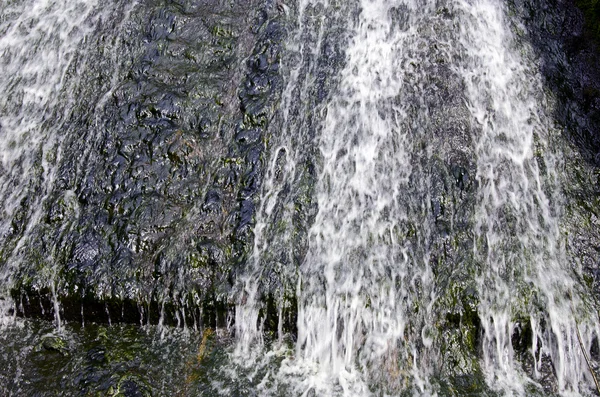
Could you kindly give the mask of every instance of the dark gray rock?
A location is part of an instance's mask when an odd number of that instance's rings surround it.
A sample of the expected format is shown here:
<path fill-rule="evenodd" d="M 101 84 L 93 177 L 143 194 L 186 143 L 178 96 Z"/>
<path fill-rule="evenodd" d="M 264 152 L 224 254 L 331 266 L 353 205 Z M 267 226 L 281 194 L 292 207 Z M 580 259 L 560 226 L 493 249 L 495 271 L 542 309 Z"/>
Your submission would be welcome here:
<path fill-rule="evenodd" d="M 13 236 L 2 246 L 3 257 L 21 261 L 14 275 L 13 296 L 18 302 L 17 312 L 51 318 L 55 299 L 59 301 L 63 318 L 81 321 L 164 321 L 181 324 L 214 322 L 218 314 L 199 314 L 204 301 L 216 302 L 208 306 L 228 310 L 226 301 L 235 269 L 243 264 L 252 243 L 255 206 L 262 180 L 263 156 L 268 131 L 282 87 L 279 71 L 280 47 L 287 33 L 276 8 L 256 3 L 170 2 L 147 0 L 132 9 L 130 18 L 120 30 L 109 24 L 105 31 L 91 37 L 98 43 L 84 56 L 90 69 L 75 86 L 81 98 L 65 131 L 65 147 L 57 165 L 59 181 L 45 200 L 43 222 L 31 224 L 31 231 L 24 235 L 33 210 L 25 199 L 13 220 Z M 27 239 L 27 250 L 11 253 L 21 239 Z M 120 56 L 108 65 L 108 50 Z M 145 317 L 139 310 L 147 307 Z"/>

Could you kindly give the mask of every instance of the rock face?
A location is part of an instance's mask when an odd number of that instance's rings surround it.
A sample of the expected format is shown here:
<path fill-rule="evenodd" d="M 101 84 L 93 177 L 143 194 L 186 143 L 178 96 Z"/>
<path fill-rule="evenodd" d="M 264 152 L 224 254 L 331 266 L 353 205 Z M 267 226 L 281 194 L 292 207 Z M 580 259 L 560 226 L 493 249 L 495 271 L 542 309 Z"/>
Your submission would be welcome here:
<path fill-rule="evenodd" d="M 92 35 L 93 46 L 73 64 L 78 100 L 64 130 L 63 143 L 53 161 L 57 177 L 36 221 L 25 199 L 13 219 L 14 231 L 3 244 L 3 262 L 17 261 L 12 292 L 19 314 L 54 317 L 55 301 L 61 315 L 71 320 L 186 323 L 215 325 L 217 321 L 223 322 L 227 295 L 237 266 L 244 261 L 253 241 L 252 229 L 256 198 L 262 182 L 263 154 L 270 133 L 269 126 L 282 87 L 279 69 L 281 43 L 286 33 L 275 5 L 243 2 L 186 1 L 180 2 L 143 1 L 131 9 L 122 28 L 108 26 L 105 33 Z M 113 18 L 123 19 L 126 12 Z"/>
<path fill-rule="evenodd" d="M 35 149 L 30 182 L 0 237 L 0 266 L 18 315 L 79 323 L 166 324 L 199 328 L 231 325 L 231 291 L 240 272 L 260 277 L 260 317 L 266 331 L 296 332 L 298 304 L 295 293 L 300 268 L 308 252 L 309 231 L 317 213 L 315 189 L 324 158 L 316 144 L 329 101 L 339 87 L 339 75 L 348 60 L 344 51 L 351 35 L 342 26 L 361 11 L 353 1 L 348 13 L 322 18 L 323 4 L 307 5 L 300 28 L 285 16 L 297 6 L 274 1 L 142 0 L 135 6 L 118 5 L 70 65 L 65 76 L 73 99 L 68 112 L 58 108 L 45 123 L 60 125 L 63 134 L 51 151 Z M 443 396 L 490 393 L 480 366 L 483 331 L 476 277 L 481 268 L 472 245 L 485 244 L 474 236 L 478 183 L 465 88 L 446 47 L 423 45 L 415 58 L 427 61 L 407 64 L 407 84 L 394 100 L 405 105 L 406 119 L 417 120 L 421 108 L 429 111 L 412 138 L 410 179 L 397 197 L 406 207 L 406 218 L 397 220 L 394 237 L 404 242 L 414 262 L 430 264 L 435 287 L 428 291 L 421 281 L 410 284 L 414 308 L 407 326 L 420 342 L 428 321 L 435 317 L 435 329 L 429 329 L 433 347 L 415 343 L 418 352 L 433 351 L 431 367 L 440 374 L 439 387 Z M 600 297 L 600 60 L 597 28 L 589 22 L 598 5 L 581 1 L 583 13 L 568 0 L 510 0 L 517 46 L 531 46 L 538 59 L 556 126 L 563 134 L 554 142 L 562 150 L 561 182 L 565 203 L 562 230 L 571 267 L 594 294 L 591 304 L 597 307 Z M 50 356 L 62 365 L 65 374 L 73 374 L 71 356 L 88 366 L 69 387 L 118 395 L 150 395 L 160 388 L 142 374 L 161 359 L 145 344 L 135 352 L 149 361 L 127 363 L 131 357 L 109 358 L 122 349 L 99 325 L 73 331 L 73 341 L 37 330 L 14 349 L 35 346 L 29 357 L 37 361 L 31 376 L 42 377 Z M 511 344 L 527 375 L 537 370 L 531 360 L 532 334 L 530 319 L 516 308 Z M 420 25 L 418 38 L 425 44 L 453 30 L 455 15 L 440 6 L 432 23 Z M 193 367 L 172 359 L 196 388 L 219 358 L 204 369 L 199 349 Z M 545 394 L 558 391 L 550 358 L 539 357 Z M 145 340 L 138 329 L 108 328 L 122 342 Z M 407 29 L 402 6 L 389 10 L 394 28 Z M 305 48 L 284 48 L 290 31 L 300 31 Z M 255 217 L 262 207 L 265 223 L 255 246 Z M 258 195 L 266 182 L 274 194 L 263 208 Z M 183 351 L 195 342 L 201 349 L 213 339 L 179 341 Z M 249 254 L 258 248 L 261 268 L 249 266 Z M 542 175 L 546 163 L 542 147 L 535 156 Z M 283 80 L 297 79 L 290 92 L 284 92 Z M 501 214 L 506 227 L 516 224 L 509 214 Z M 597 342 L 590 342 L 594 360 L 599 360 Z M 436 295 L 435 304 L 424 310 L 430 296 Z M 284 75 L 300 60 L 294 76 Z M 377 366 L 373 377 L 384 382 L 381 374 Z M 285 116 L 278 105 L 287 100 Z M 336 160 L 348 155 L 341 149 Z"/>
<path fill-rule="evenodd" d="M 556 124 L 562 131 L 564 140 L 569 143 L 564 147 L 563 187 L 566 201 L 567 223 L 564 227 L 572 232 L 566 237 L 573 269 L 582 268 L 586 285 L 593 289 L 597 303 L 600 296 L 600 269 L 598 243 L 600 239 L 600 118 L 600 41 L 597 18 L 599 9 L 596 1 L 554 1 L 541 8 L 534 2 L 521 0 L 512 2 L 515 13 L 521 17 L 527 27 L 528 39 L 542 61 L 541 68 L 547 89 L 553 94 L 555 112 L 554 116 Z"/>

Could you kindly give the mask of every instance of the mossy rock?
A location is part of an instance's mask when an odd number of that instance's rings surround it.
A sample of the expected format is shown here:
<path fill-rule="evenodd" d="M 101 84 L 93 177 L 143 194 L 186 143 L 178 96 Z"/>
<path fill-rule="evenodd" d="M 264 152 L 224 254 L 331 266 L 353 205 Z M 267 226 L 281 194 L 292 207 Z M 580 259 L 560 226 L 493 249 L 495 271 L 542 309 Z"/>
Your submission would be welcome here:
<path fill-rule="evenodd" d="M 34 351 L 39 352 L 45 351 L 50 352 L 54 352 L 66 357 L 69 356 L 69 350 L 67 342 L 60 336 L 51 334 L 46 335 L 42 336 L 41 340 L 34 349 Z"/>

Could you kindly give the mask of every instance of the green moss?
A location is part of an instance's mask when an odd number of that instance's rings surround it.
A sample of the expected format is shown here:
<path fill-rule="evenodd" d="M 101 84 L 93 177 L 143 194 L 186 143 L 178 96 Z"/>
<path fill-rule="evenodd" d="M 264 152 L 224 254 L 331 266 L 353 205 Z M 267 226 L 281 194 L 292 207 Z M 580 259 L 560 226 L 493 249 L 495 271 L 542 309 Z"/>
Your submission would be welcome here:
<path fill-rule="evenodd" d="M 225 38 L 229 38 L 233 37 L 233 32 L 230 28 L 219 25 L 216 25 L 211 28 L 211 33 L 213 36 Z"/>
<path fill-rule="evenodd" d="M 224 165 L 232 165 L 239 166 L 244 164 L 244 159 L 241 157 L 226 157 L 221 159 Z"/>
<path fill-rule="evenodd" d="M 192 252 L 189 256 L 189 261 L 192 268 L 197 269 L 203 269 L 207 267 L 209 259 L 208 253 L 204 250 L 205 251 L 197 252 Z"/>
<path fill-rule="evenodd" d="M 266 127 L 268 122 L 267 117 L 263 114 L 254 115 L 248 113 L 244 113 L 243 119 L 243 123 L 245 127 L 250 128 L 255 128 L 260 127 L 264 128 Z"/>
<path fill-rule="evenodd" d="M 63 356 L 69 356 L 68 346 L 65 340 L 59 336 L 55 335 L 44 335 L 34 350 L 37 352 L 45 351 L 58 353 Z"/>

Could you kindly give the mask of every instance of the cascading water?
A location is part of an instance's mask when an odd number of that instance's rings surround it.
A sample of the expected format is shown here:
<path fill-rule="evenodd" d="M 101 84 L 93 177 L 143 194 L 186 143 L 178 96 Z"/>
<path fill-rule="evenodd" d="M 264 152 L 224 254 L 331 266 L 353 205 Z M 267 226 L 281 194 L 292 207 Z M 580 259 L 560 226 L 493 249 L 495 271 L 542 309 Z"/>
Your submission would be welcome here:
<path fill-rule="evenodd" d="M 275 139 L 257 221 L 254 253 L 236 311 L 237 354 L 247 359 L 248 349 L 256 340 L 261 351 L 265 308 L 260 303 L 278 276 L 277 298 L 280 318 L 289 302 L 290 285 L 294 285 L 298 312 L 295 348 L 277 370 L 271 370 L 260 383 L 262 392 L 269 395 L 291 386 L 292 394 L 343 395 L 397 394 L 408 386 L 418 394 L 435 394 L 449 355 L 439 351 L 452 345 L 438 329 L 447 316 L 446 296 L 453 287 L 444 277 L 445 271 L 468 278 L 480 330 L 470 337 L 481 342 L 480 364 L 455 363 L 483 373 L 488 387 L 507 395 L 526 395 L 550 389 L 539 377 L 549 358 L 553 362 L 559 395 L 589 394 L 593 379 L 582 352 L 589 351 L 599 331 L 594 314 L 582 299 L 564 247 L 561 226 L 560 156 L 552 149 L 558 135 L 550 120 L 551 104 L 546 97 L 531 49 L 514 32 L 525 29 L 508 18 L 508 7 L 494 1 L 389 1 L 365 0 L 357 3 L 301 2 L 295 11 L 299 22 L 287 51 L 302 59 L 288 67 L 288 84 L 282 107 L 284 131 Z M 439 193 L 436 164 L 450 164 L 453 180 L 463 191 L 468 183 L 474 191 L 474 203 Z M 340 51 L 339 72 L 329 78 L 330 90 L 322 102 L 310 97 L 321 89 L 324 60 L 336 51 L 327 42 L 332 35 L 345 46 Z M 299 204 L 311 207 L 306 251 L 294 258 L 299 221 L 293 214 Z M 315 165 L 314 190 L 303 201 L 291 193 L 301 189 L 307 162 Z M 516 360 L 515 335 L 530 334 L 531 347 Z M 452 270 L 440 270 L 440 264 L 457 267 Z M 283 319 L 279 318 L 279 333 L 281 341 Z M 468 253 L 451 254 L 464 248 Z"/>
<path fill-rule="evenodd" d="M 0 12 L 0 49 L 2 69 L 0 73 L 0 89 L 5 93 L 0 100 L 0 148 L 2 155 L 0 178 L 0 202 L 2 218 L 0 229 L 3 262 L 1 295 L 6 298 L 14 282 L 13 278 L 23 259 L 23 254 L 29 251 L 29 234 L 38 226 L 44 215 L 44 204 L 55 187 L 59 165 L 62 160 L 64 145 L 72 139 L 72 120 L 82 115 L 78 113 L 79 95 L 86 90 L 87 71 L 91 44 L 86 41 L 107 20 L 118 14 L 122 17 L 121 23 L 126 20 L 131 5 L 122 10 L 118 4 L 100 4 L 95 1 L 75 1 L 65 4 L 54 1 L 17 1 L 4 4 Z M 61 198 L 77 212 L 75 192 L 67 189 Z M 42 278 L 47 280 L 56 280 L 57 266 L 49 266 Z M 110 53 L 108 43 L 105 63 L 115 66 L 116 53 Z M 54 314 L 57 325 L 61 325 L 59 303 L 54 299 Z M 49 285 L 56 296 L 54 281 Z"/>
<path fill-rule="evenodd" d="M 68 116 L 55 108 L 65 84 L 69 65 L 86 33 L 85 28 L 94 28 L 83 23 L 96 5 L 86 2 L 74 3 L 67 7 L 55 2 L 31 2 L 23 1 L 5 5 L 2 10 L 2 35 L 0 42 L 0 52 L 2 56 L 2 76 L 0 83 L 2 91 L 11 94 L 3 97 L 0 103 L 1 117 L 0 121 L 2 160 L 2 174 L 0 178 L 2 214 L 3 221 L 1 227 L 3 240 L 19 232 L 26 234 L 39 220 L 42 207 L 41 203 L 52 187 L 56 161 L 60 154 L 60 136 L 57 132 L 62 118 Z M 35 194 L 29 201 L 30 212 L 25 209 L 18 219 L 14 219 L 20 204 Z M 11 270 L 4 269 L 4 287 L 10 287 Z M 23 239 L 12 248 L 17 251 L 26 243 Z M 12 256 L 10 252 L 3 252 L 4 258 Z M 57 314 L 56 320 L 60 327 L 60 318 Z M 68 114 L 68 106 L 63 110 Z M 8 291 L 3 291 L 5 297 Z"/>
<path fill-rule="evenodd" d="M 460 4 L 464 11 L 473 14 L 463 26 L 462 41 L 468 49 L 468 64 L 462 67 L 468 102 L 476 133 L 475 141 L 480 195 L 476 216 L 474 251 L 481 268 L 478 278 L 480 302 L 478 310 L 482 321 L 484 368 L 490 384 L 522 394 L 524 382 L 515 365 L 511 337 L 516 327 L 531 322 L 534 341 L 531 354 L 536 358 L 535 371 L 539 370 L 542 356 L 547 355 L 552 359 L 561 391 L 578 391 L 592 380 L 586 366 L 576 334 L 582 331 L 587 349 L 593 336 L 598 334 L 597 324 L 587 319 L 579 326 L 577 316 L 589 316 L 580 297 L 564 250 L 559 223 L 562 213 L 559 180 L 560 155 L 553 152 L 550 146 L 556 132 L 548 118 L 548 110 L 539 76 L 533 68 L 535 60 L 528 59 L 528 48 L 523 48 L 521 54 L 516 54 L 511 47 L 516 42 L 505 28 L 508 24 L 501 8 L 482 2 L 474 10 L 471 3 Z M 541 331 L 541 321 L 545 324 L 545 331 Z M 516 319 L 516 313 L 526 318 Z"/>
<path fill-rule="evenodd" d="M 600 368 L 598 298 L 597 232 L 599 200 L 581 182 L 597 176 L 597 165 L 583 166 L 556 115 L 577 110 L 547 80 L 552 66 L 571 96 L 579 87 L 565 77 L 566 52 L 545 34 L 564 15 L 547 8 L 556 2 L 541 0 L 275 0 L 260 1 L 180 0 L 99 1 L 0 0 L 0 369 L 0 394 L 115 395 L 414 396 L 591 396 L 600 391 L 595 374 Z M 535 37 L 555 52 L 541 60 Z"/>

